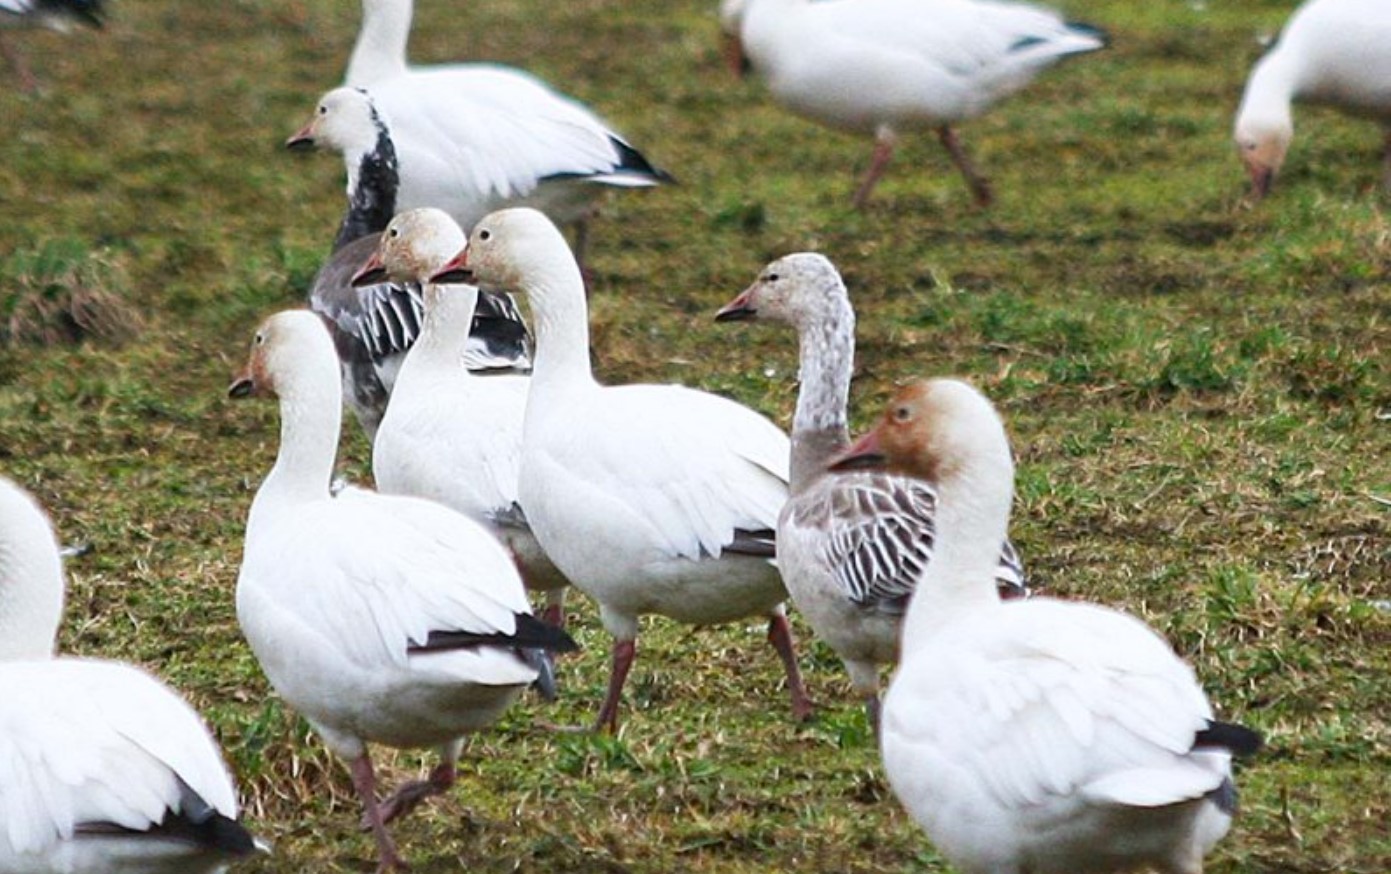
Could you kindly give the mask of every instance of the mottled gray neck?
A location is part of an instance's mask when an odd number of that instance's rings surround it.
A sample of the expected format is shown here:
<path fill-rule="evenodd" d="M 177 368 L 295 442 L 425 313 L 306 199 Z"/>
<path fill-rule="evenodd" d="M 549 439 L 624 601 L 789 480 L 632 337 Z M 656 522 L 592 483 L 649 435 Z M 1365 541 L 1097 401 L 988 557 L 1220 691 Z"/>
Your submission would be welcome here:
<path fill-rule="evenodd" d="M 799 375 L 800 385 L 792 432 L 791 471 L 791 488 L 794 495 L 819 475 L 830 458 L 848 444 L 847 404 L 853 366 L 855 318 L 847 298 L 839 296 L 828 299 L 834 304 L 826 314 L 799 327 Z"/>

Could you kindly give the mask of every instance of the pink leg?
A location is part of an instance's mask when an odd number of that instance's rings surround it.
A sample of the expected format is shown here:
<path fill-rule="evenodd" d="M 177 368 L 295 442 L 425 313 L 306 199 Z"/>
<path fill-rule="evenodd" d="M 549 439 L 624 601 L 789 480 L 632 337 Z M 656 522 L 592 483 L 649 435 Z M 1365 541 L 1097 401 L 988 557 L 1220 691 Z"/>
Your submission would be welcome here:
<path fill-rule="evenodd" d="M 978 174 L 969 158 L 965 153 L 954 130 L 948 125 L 943 125 L 938 130 L 940 141 L 965 179 L 978 206 L 983 208 L 990 206 L 993 201 L 993 193 L 989 181 Z"/>
<path fill-rule="evenodd" d="M 543 622 L 558 628 L 564 629 L 566 624 L 566 617 L 564 607 L 565 589 L 555 590 L 546 594 L 546 605 L 543 609 L 540 617 Z"/>
<path fill-rule="evenodd" d="M 852 201 L 854 208 L 861 209 L 865 206 L 875 186 L 886 170 L 894 150 L 895 137 L 891 131 L 881 130 L 877 136 L 870 164 L 857 189 Z"/>
<path fill-rule="evenodd" d="M 378 874 L 391 871 L 406 870 L 407 867 L 399 855 L 388 831 L 376 798 L 375 775 L 369 755 L 365 752 L 352 762 L 350 768 L 353 783 L 363 803 L 365 817 L 377 843 L 379 860 Z"/>
<path fill-rule="evenodd" d="M 865 705 L 867 718 L 873 732 L 874 738 L 877 744 L 881 735 L 881 704 L 878 692 L 869 694 L 865 699 Z"/>
<path fill-rule="evenodd" d="M 1383 175 L 1382 184 L 1385 191 L 1391 192 L 1391 126 L 1385 131 L 1384 142 L 1383 167 Z"/>
<path fill-rule="evenodd" d="M 788 681 L 793 717 L 798 721 L 806 721 L 814 715 L 814 706 L 806 691 L 797 661 L 790 625 L 784 613 L 779 610 L 770 617 L 767 637 L 778 653 L 783 663 Z"/>
<path fill-rule="evenodd" d="M 445 792 L 453 786 L 456 778 L 456 767 L 454 761 L 446 761 L 436 766 L 426 780 L 412 781 L 402 785 L 379 806 L 382 822 L 386 824 L 410 812 L 425 799 Z M 370 827 L 370 821 L 363 824 Z"/>
<path fill-rule="evenodd" d="M 38 91 L 38 82 L 20 51 L 11 44 L 8 39 L 0 37 L 0 51 L 19 78 L 25 91 L 32 94 Z"/>
<path fill-rule="evenodd" d="M 635 640 L 615 640 L 612 651 L 612 665 L 608 692 L 595 724 L 594 731 L 606 731 L 612 734 L 617 732 L 617 714 L 623 687 L 634 660 L 636 651 Z"/>

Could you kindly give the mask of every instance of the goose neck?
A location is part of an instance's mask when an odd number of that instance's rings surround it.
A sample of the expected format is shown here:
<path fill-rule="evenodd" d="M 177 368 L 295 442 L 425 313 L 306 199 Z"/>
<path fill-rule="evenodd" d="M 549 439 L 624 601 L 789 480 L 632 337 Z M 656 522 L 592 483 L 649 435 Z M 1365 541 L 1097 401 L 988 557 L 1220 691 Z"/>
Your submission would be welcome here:
<path fill-rule="evenodd" d="M 469 332 L 477 304 L 478 288 L 467 284 L 447 285 L 427 284 L 423 287 L 424 315 L 420 336 L 406 361 L 418 356 L 423 360 L 448 367 L 461 366 L 468 343 Z"/>
<path fill-rule="evenodd" d="M 413 11 L 413 0 L 363 0 L 360 30 L 347 67 L 344 84 L 355 87 L 362 87 L 407 73 L 406 52 Z"/>
<path fill-rule="evenodd" d="M 52 655 L 62 612 L 64 585 L 63 574 L 57 541 L 46 516 L 27 494 L 0 479 L 0 660 L 44 658 Z"/>
<path fill-rule="evenodd" d="M 335 250 L 361 237 L 383 231 L 395 214 L 399 189 L 399 164 L 389 129 L 374 115 L 376 134 L 374 145 L 355 157 L 345 156 L 348 172 L 347 192 L 349 204 L 334 241 Z"/>
<path fill-rule="evenodd" d="M 590 360 L 588 314 L 583 281 L 577 266 L 572 263 L 535 273 L 523 287 L 532 309 L 537 348 L 533 370 L 533 393 L 549 391 L 551 387 L 594 382 Z"/>
<path fill-rule="evenodd" d="M 322 499 L 328 496 L 341 428 L 341 386 L 335 366 L 332 373 L 314 374 L 317 378 L 309 384 L 282 387 L 280 391 L 280 443 L 276 461 L 257 494 L 256 503 L 260 504 L 264 498 L 274 497 L 277 501 L 290 504 Z"/>
<path fill-rule="evenodd" d="M 848 443 L 847 404 L 853 364 L 855 319 L 848 301 L 843 301 L 829 317 L 809 321 L 799 328 L 799 390 L 793 423 L 791 476 L 793 492 L 818 475 L 831 457 Z"/>

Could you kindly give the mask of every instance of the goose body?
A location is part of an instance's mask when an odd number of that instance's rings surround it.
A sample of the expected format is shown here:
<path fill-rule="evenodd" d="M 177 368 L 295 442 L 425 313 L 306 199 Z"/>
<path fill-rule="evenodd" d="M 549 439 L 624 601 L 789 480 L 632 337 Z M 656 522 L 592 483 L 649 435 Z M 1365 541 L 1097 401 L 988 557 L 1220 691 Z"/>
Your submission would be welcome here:
<path fill-rule="evenodd" d="M 935 481 L 938 491 L 937 552 L 921 576 L 904 621 L 901 658 L 884 700 L 881 747 L 886 775 L 896 795 L 952 865 L 965 872 L 1119 872 L 1151 867 L 1174 874 L 1198 874 L 1204 856 L 1229 828 L 1235 803 L 1230 761 L 1233 752 L 1251 752 L 1261 743 L 1254 731 L 1216 721 L 1192 670 L 1143 621 L 1106 607 L 1041 598 L 1003 602 L 997 597 L 994 577 L 1012 495 L 1013 468 L 1003 427 L 989 402 L 967 384 L 931 379 L 901 389 L 877 428 L 846 451 L 841 462 L 863 455 L 886 457 L 891 468 Z"/>
<path fill-rule="evenodd" d="M 923 570 L 932 559 L 935 531 L 936 492 L 928 482 L 881 470 L 825 471 L 827 462 L 849 444 L 847 405 L 853 364 L 855 319 L 846 287 L 834 265 L 821 254 L 799 253 L 779 258 L 765 267 L 752 285 L 721 309 L 716 319 L 780 321 L 798 330 L 800 354 L 800 386 L 792 433 L 791 496 L 780 513 L 777 527 L 778 565 L 792 599 L 815 632 L 833 648 L 845 664 L 854 690 L 864 698 L 871 723 L 879 727 L 879 666 L 896 662 L 902 614 Z M 1003 597 L 1026 595 L 1023 569 L 1012 545 L 1005 540 L 995 578 Z"/>
<path fill-rule="evenodd" d="M 45 514 L 21 488 L 0 476 L 0 870 L 22 874 L 45 872 L 121 874 L 219 871 L 233 859 L 263 848 L 238 822 L 234 785 L 212 736 L 192 708 L 173 690 L 141 669 L 120 662 L 52 656 L 64 585 L 57 543 Z"/>
<path fill-rule="evenodd" d="M 330 498 L 329 485 L 342 414 L 331 340 L 318 316 L 303 310 L 272 315 L 259 329 L 247 370 L 232 386 L 236 396 L 262 391 L 278 394 L 282 413 L 280 452 L 251 505 L 237 590 L 237 613 L 243 632 L 275 689 L 315 727 L 331 750 L 349 760 L 384 869 L 402 864 L 384 825 L 426 797 L 452 786 L 463 734 L 488 726 L 539 673 L 538 651 L 574 646 L 562 633 L 533 620 L 514 564 L 492 535 L 470 519 L 435 502 L 350 489 Z M 367 742 L 399 747 L 440 747 L 443 761 L 426 782 L 407 784 L 379 805 Z"/>
<path fill-rule="evenodd" d="M 980 204 L 988 204 L 993 196 L 987 181 L 976 173 L 959 144 L 952 125 L 976 117 L 1025 86 L 1043 70 L 1067 56 L 1102 49 L 1106 40 L 1095 28 L 1068 23 L 1049 10 L 1021 3 L 969 0 L 746 0 L 739 9 L 724 9 L 725 16 L 738 18 L 741 47 L 776 99 L 793 112 L 834 129 L 876 137 L 875 155 L 854 199 L 863 206 L 886 167 L 899 133 L 935 128 Z"/>
<path fill-rule="evenodd" d="M 1386 141 L 1382 183 L 1391 190 L 1391 47 L 1391 7 L 1379 0 L 1308 0 L 1294 12 L 1273 47 L 1252 67 L 1235 121 L 1235 137 L 1239 152 L 1251 178 L 1255 198 L 1267 194 L 1284 161 L 1293 136 L 1292 101 L 1333 106 L 1355 116 L 1370 118 L 1382 124 Z"/>
<path fill-rule="evenodd" d="M 467 250 L 435 277 L 451 280 L 460 267 L 479 281 L 493 283 L 529 296 L 537 334 L 537 353 L 524 424 L 519 490 L 523 509 L 544 550 L 572 583 L 598 602 L 603 623 L 614 639 L 614 669 L 598 725 L 614 728 L 622 683 L 632 662 L 639 615 L 658 614 L 691 624 L 712 624 L 755 615 L 770 616 L 770 637 L 785 661 L 796 713 L 809 713 L 781 603 L 787 595 L 771 558 L 770 534 L 787 493 L 788 441 L 769 420 L 727 399 L 678 386 L 642 385 L 604 386 L 595 381 L 590 366 L 585 292 L 578 266 L 556 227 L 535 210 L 517 209 L 492 214 L 474 228 Z"/>
<path fill-rule="evenodd" d="M 520 510 L 518 487 L 523 421 L 530 378 L 524 375 L 473 376 L 459 364 L 468 352 L 469 331 L 479 294 L 475 286 L 440 286 L 426 281 L 464 246 L 467 239 L 455 221 L 439 209 L 422 209 L 400 213 L 388 227 L 373 255 L 365 263 L 354 282 L 372 282 L 382 278 L 422 285 L 426 306 L 420 337 L 400 369 L 395 391 L 373 445 L 373 477 L 383 493 L 413 495 L 441 502 L 485 524 L 507 546 L 518 565 L 528 589 L 549 593 L 548 621 L 563 624 L 563 589 L 569 584 L 541 548 Z"/>

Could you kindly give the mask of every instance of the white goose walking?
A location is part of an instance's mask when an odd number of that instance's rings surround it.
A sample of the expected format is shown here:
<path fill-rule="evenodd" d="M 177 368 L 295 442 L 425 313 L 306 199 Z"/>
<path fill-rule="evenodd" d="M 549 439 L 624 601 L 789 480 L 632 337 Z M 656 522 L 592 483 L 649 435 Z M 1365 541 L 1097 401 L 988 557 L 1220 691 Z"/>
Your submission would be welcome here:
<path fill-rule="evenodd" d="M 453 784 L 464 734 L 489 726 L 540 672 L 543 651 L 574 648 L 564 632 L 533 619 L 517 570 L 499 542 L 475 521 L 433 501 L 349 489 L 332 498 L 329 489 L 341 422 L 340 386 L 329 334 L 318 316 L 303 310 L 280 312 L 265 321 L 256 334 L 247 368 L 228 391 L 234 397 L 273 392 L 281 402 L 281 440 L 276 462 L 258 490 L 250 510 L 237 589 L 237 614 L 244 634 L 274 689 L 315 727 L 329 749 L 346 759 L 376 842 L 382 871 L 404 867 L 385 824 Z M 383 803 L 377 801 L 368 741 L 396 747 L 438 747 L 442 760 L 427 780 L 405 784 Z"/>
<path fill-rule="evenodd" d="M 1294 12 L 1274 45 L 1255 65 L 1248 79 L 1235 122 L 1235 141 L 1251 180 L 1253 199 L 1266 197 L 1283 164 L 1293 138 L 1292 100 L 1333 106 L 1351 114 L 1377 120 L 1384 132 L 1383 186 L 1391 191 L 1391 5 L 1381 0 L 1308 0 Z"/>
<path fill-rule="evenodd" d="M 1025 87 L 1042 71 L 1067 56 L 1098 50 L 1106 45 L 1104 34 L 1090 26 L 1068 23 L 1052 11 L 1021 3 L 988 0 L 744 0 L 741 8 L 721 8 L 724 18 L 739 21 L 740 46 L 776 98 L 793 112 L 834 129 L 875 137 L 873 157 L 854 195 L 855 206 L 863 207 L 887 167 L 900 132 L 933 128 L 981 206 L 989 205 L 994 196 L 988 181 L 976 171 L 960 144 L 953 124 L 982 115 L 995 104 Z"/>
<path fill-rule="evenodd" d="M 767 264 L 753 284 L 718 312 L 717 321 L 764 320 L 792 325 L 799 335 L 800 386 L 792 428 L 791 497 L 778 517 L 777 563 L 794 602 L 815 632 L 833 648 L 845 664 L 854 691 L 863 698 L 871 725 L 879 731 L 879 666 L 896 662 L 902 614 L 924 568 L 933 558 L 936 494 L 931 484 L 912 477 L 875 470 L 828 472 L 825 465 L 849 444 L 847 405 L 853 366 L 855 318 L 844 282 L 832 262 L 818 253 L 796 253 Z M 1026 596 L 1023 567 L 1011 543 L 1005 541 L 994 577 L 1003 597 Z"/>
<path fill-rule="evenodd" d="M 443 503 L 487 525 L 511 551 L 528 589 L 546 593 L 548 604 L 544 618 L 553 625 L 564 625 L 564 594 L 569 582 L 545 555 L 521 512 L 518 495 L 523 418 L 531 378 L 510 373 L 476 377 L 460 365 L 467 353 L 479 290 L 470 284 L 442 286 L 427 280 L 463 248 L 468 239 L 455 221 L 441 210 L 428 208 L 402 212 L 390 222 L 376 249 L 354 276 L 354 286 L 390 280 L 423 286 L 424 316 L 420 336 L 399 370 L 391 399 L 373 445 L 372 468 L 377 488 L 384 493 L 420 496 Z"/>
<path fill-rule="evenodd" d="M 598 601 L 603 623 L 615 640 L 609 690 L 598 716 L 597 727 L 615 730 L 622 686 L 634 659 L 639 615 L 655 613 L 693 625 L 717 624 L 751 616 L 769 616 L 769 638 L 784 661 L 795 716 L 806 717 L 811 711 L 796 663 L 790 630 L 782 605 L 787 593 L 773 565 L 771 533 L 787 494 L 788 438 L 766 418 L 725 398 L 674 385 L 600 385 L 591 370 L 585 290 L 578 265 L 556 226 L 535 209 L 512 209 L 489 215 L 474 228 L 467 248 L 433 280 L 477 279 L 528 296 L 538 342 L 524 426 L 520 491 L 522 507 L 541 545 L 574 585 Z"/>
<path fill-rule="evenodd" d="M 846 451 L 838 464 L 882 456 L 892 469 L 933 482 L 938 492 L 936 554 L 921 576 L 904 620 L 901 659 L 884 700 L 881 745 L 886 774 L 896 795 L 951 864 L 970 874 L 1100 874 L 1151 866 L 1169 874 L 1200 874 L 1204 856 L 1229 828 L 1235 805 L 1230 756 L 1256 750 L 1260 736 L 1244 727 L 1218 722 L 1193 672 L 1160 636 L 1132 616 L 1100 606 L 1041 598 L 1001 602 L 996 593 L 995 576 L 1012 500 L 1013 464 L 1003 425 L 987 399 L 962 381 L 936 379 L 902 388 L 876 428 Z"/>
<path fill-rule="evenodd" d="M 237 822 L 238 810 L 234 784 L 213 737 L 196 712 L 173 690 L 138 667 L 114 661 L 53 656 L 64 596 L 64 580 L 57 542 L 47 516 L 33 499 L 10 480 L 0 476 L 0 871 L 16 874 L 195 874 L 222 870 L 230 861 L 266 848 Z"/>

